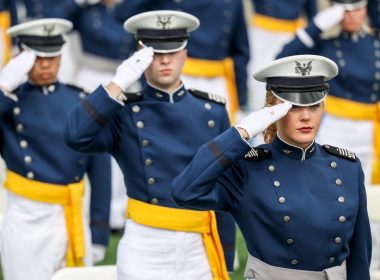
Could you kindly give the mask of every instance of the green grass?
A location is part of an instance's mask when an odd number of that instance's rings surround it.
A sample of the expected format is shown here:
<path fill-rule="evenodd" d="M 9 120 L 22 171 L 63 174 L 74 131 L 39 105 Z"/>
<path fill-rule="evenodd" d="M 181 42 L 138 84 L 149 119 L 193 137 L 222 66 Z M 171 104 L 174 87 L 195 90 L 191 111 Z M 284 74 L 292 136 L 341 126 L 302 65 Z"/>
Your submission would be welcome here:
<path fill-rule="evenodd" d="M 243 279 L 243 275 L 245 267 L 247 256 L 247 252 L 246 248 L 245 243 L 240 232 L 238 232 L 237 237 L 237 246 L 240 265 L 239 269 L 233 273 L 231 275 L 231 280 L 239 280 Z M 121 236 L 115 234 L 111 236 L 110 243 L 107 249 L 106 254 L 104 261 L 96 265 L 108 265 L 115 264 L 116 260 L 116 251 L 118 243 L 119 240 Z M 4 280 L 1 272 L 1 264 L 0 266 L 0 280 Z"/>

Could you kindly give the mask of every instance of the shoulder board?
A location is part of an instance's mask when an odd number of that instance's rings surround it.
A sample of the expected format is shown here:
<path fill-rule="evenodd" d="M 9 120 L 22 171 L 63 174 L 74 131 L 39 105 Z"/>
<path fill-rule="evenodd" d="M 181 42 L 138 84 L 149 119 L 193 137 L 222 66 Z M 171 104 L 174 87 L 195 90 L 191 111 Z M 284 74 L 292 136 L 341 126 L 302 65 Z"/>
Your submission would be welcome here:
<path fill-rule="evenodd" d="M 66 84 L 67 86 L 71 88 L 80 92 L 82 92 L 86 94 L 86 95 L 90 94 L 87 92 L 82 88 L 72 84 Z"/>
<path fill-rule="evenodd" d="M 323 145 L 323 148 L 329 153 L 337 156 L 343 158 L 353 161 L 356 161 L 357 157 L 356 157 L 355 153 L 345 149 L 336 147 L 329 145 L 325 144 L 327 145 Z"/>
<path fill-rule="evenodd" d="M 200 98 L 215 102 L 216 103 L 218 103 L 224 105 L 226 104 L 226 100 L 224 97 L 214 94 L 209 93 L 194 89 L 189 89 L 189 92 L 195 96 L 199 97 Z"/>
<path fill-rule="evenodd" d="M 247 160 L 255 160 L 257 161 L 271 158 L 271 151 L 267 150 L 269 149 L 260 148 L 256 147 L 257 148 L 251 147 L 251 150 L 247 153 L 245 154 L 244 159 Z"/>
<path fill-rule="evenodd" d="M 124 104 L 136 101 L 138 101 L 142 100 L 142 93 L 140 92 L 125 92 L 127 93 L 123 93 L 125 98 L 123 101 Z"/>

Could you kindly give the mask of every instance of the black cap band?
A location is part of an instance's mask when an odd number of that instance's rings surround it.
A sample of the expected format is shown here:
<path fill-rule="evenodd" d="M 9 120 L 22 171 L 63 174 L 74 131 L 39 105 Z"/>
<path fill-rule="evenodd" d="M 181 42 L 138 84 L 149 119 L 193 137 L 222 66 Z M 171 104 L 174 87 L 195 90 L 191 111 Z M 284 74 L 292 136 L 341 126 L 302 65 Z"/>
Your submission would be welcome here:
<path fill-rule="evenodd" d="M 327 90 L 328 88 L 327 84 L 324 81 L 324 77 L 309 77 L 305 78 L 289 77 L 268 77 L 266 86 L 267 90 L 271 90 L 277 92 L 293 92 L 295 91 L 300 92 L 323 91 Z"/>
<path fill-rule="evenodd" d="M 23 44 L 30 48 L 39 52 L 52 53 L 58 52 L 62 47 L 65 42 L 62 35 L 50 36 L 47 37 L 45 36 L 25 35 L 21 35 L 17 37 L 18 42 L 19 46 Z"/>
<path fill-rule="evenodd" d="M 158 30 L 154 29 L 139 29 L 136 34 L 136 38 L 143 41 L 151 40 L 158 41 L 156 40 L 169 41 L 182 41 L 188 39 L 188 34 L 186 30 L 187 29 L 162 29 Z"/>

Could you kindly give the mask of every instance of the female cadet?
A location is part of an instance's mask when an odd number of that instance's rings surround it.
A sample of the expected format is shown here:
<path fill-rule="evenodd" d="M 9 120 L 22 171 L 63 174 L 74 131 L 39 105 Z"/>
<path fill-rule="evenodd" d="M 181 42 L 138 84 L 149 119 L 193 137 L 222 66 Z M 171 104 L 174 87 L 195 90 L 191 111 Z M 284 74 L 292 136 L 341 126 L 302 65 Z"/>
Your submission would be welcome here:
<path fill-rule="evenodd" d="M 175 178 L 172 185 L 172 194 L 177 203 L 187 208 L 200 209 L 211 209 L 230 212 L 234 217 L 241 230 L 247 244 L 249 255 L 246 271 L 246 277 L 252 277 L 257 280 L 312 279 L 370 279 L 369 270 L 371 251 L 371 237 L 366 205 L 366 198 L 363 173 L 359 159 L 352 152 L 327 145 L 322 146 L 316 143 L 314 139 L 320 125 L 327 88 L 325 81 L 334 77 L 337 73 L 337 65 L 325 57 L 309 55 L 301 55 L 275 60 L 256 72 L 254 76 L 258 81 L 266 81 L 268 90 L 265 109 L 249 114 L 242 122 L 201 147 L 191 162 L 180 175 Z M 252 149 L 246 141 L 263 131 L 267 144 Z"/>

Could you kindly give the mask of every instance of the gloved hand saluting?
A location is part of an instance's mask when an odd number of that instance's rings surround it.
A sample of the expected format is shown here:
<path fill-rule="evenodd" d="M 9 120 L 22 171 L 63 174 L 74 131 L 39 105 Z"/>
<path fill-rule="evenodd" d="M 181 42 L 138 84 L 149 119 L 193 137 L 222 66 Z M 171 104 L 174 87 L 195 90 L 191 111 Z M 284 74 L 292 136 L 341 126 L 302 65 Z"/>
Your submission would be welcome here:
<path fill-rule="evenodd" d="M 288 102 L 283 103 L 279 104 L 269 107 L 265 107 L 262 109 L 251 113 L 246 117 L 242 119 L 240 123 L 235 126 L 237 128 L 241 128 L 247 131 L 250 139 L 262 132 L 269 126 L 276 121 L 280 119 L 286 115 L 291 108 L 292 104 Z"/>
<path fill-rule="evenodd" d="M 20 54 L 13 58 L 5 65 L 0 74 L 0 88 L 8 92 L 12 92 L 24 82 L 26 81 L 27 75 L 32 68 L 36 60 L 36 56 L 34 52 L 30 50 L 23 50 Z"/>
<path fill-rule="evenodd" d="M 122 90 L 124 92 L 135 82 L 141 77 L 144 72 L 150 65 L 153 59 L 154 52 L 152 47 L 146 47 L 141 49 L 136 52 L 129 58 L 122 62 L 123 63 L 117 67 L 116 73 L 112 80 L 115 84 L 119 86 Z"/>
<path fill-rule="evenodd" d="M 335 4 L 319 12 L 313 19 L 316 26 L 322 31 L 328 31 L 343 20 L 345 10 L 344 9 L 343 5 L 337 4 Z"/>

